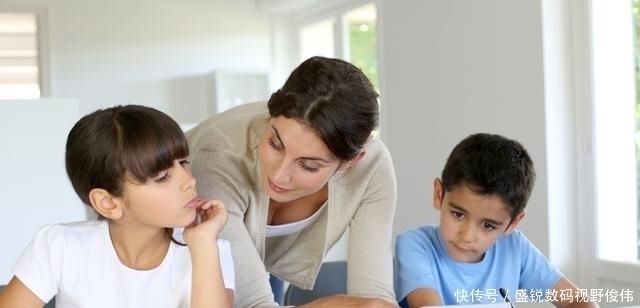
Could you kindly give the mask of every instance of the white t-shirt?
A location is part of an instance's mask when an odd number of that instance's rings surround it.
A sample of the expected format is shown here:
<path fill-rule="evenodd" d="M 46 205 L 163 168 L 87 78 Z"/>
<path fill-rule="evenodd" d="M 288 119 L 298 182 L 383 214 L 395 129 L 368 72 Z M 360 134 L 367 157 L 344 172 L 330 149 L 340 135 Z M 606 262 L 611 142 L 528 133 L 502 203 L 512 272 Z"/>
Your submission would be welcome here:
<path fill-rule="evenodd" d="M 145 271 L 131 269 L 120 262 L 110 239 L 107 222 L 95 220 L 62 224 L 47 225 L 42 227 L 20 257 L 13 269 L 15 275 L 35 294 L 46 303 L 55 295 L 57 307 L 110 307 L 162 307 L 173 308 L 190 306 L 191 284 L 191 260 L 188 247 L 180 246 L 172 242 L 164 259 L 158 267 Z M 234 267 L 229 241 L 218 239 L 218 244 L 225 288 L 235 289 Z M 182 241 L 182 229 L 178 229 L 173 231 L 175 240 Z"/>

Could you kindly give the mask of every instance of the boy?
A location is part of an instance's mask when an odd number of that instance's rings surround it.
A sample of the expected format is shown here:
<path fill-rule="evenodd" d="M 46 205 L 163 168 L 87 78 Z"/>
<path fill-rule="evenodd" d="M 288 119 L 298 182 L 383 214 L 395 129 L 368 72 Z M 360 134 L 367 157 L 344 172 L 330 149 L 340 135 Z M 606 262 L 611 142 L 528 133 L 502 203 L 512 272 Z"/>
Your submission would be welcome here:
<path fill-rule="evenodd" d="M 440 212 L 440 225 L 420 227 L 400 234 L 396 239 L 394 268 L 396 296 L 401 307 L 413 307 L 466 304 L 499 303 L 504 301 L 500 293 L 504 291 L 511 301 L 543 302 L 549 301 L 559 308 L 580 307 L 598 307 L 569 280 L 562 275 L 530 241 L 516 227 L 526 214 L 524 209 L 534 184 L 535 174 L 532 160 L 527 152 L 519 142 L 498 135 L 481 133 L 468 136 L 455 147 L 447 160 L 440 179 L 434 179 L 433 207 Z"/>

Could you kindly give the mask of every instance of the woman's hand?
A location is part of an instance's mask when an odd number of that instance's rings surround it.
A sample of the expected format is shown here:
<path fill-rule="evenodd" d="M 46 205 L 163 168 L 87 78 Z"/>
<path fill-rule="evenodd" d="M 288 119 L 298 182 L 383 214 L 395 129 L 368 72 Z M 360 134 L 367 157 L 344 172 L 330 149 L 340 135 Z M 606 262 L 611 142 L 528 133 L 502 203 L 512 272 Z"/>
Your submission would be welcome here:
<path fill-rule="evenodd" d="M 334 295 L 318 299 L 306 304 L 297 307 L 303 308 L 338 307 L 348 308 L 349 307 L 386 308 L 394 308 L 398 307 L 397 303 L 389 302 L 383 299 L 377 298 L 370 298 L 357 296 L 343 295 Z"/>
<path fill-rule="evenodd" d="M 211 244 L 216 242 L 219 233 L 225 224 L 227 219 L 227 211 L 225 206 L 220 200 L 200 200 L 200 203 L 197 208 L 197 215 L 195 220 L 189 225 L 185 227 L 184 234 L 184 239 L 187 246 L 191 246 L 197 243 L 203 242 Z"/>

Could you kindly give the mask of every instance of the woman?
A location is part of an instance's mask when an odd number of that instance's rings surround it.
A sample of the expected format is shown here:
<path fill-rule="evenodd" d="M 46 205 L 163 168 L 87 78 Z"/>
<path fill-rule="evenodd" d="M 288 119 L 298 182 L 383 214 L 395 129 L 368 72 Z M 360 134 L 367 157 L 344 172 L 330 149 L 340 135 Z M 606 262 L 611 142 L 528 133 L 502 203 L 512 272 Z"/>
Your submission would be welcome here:
<path fill-rule="evenodd" d="M 281 89 L 272 94 L 268 102 L 245 104 L 210 118 L 187 133 L 192 153 L 193 173 L 198 182 L 198 191 L 205 197 L 214 197 L 227 205 L 229 218 L 220 236 L 231 242 L 236 271 L 235 307 L 277 307 L 269 282 L 269 274 L 303 288 L 312 288 L 324 256 L 348 229 L 348 294 L 320 299 L 306 305 L 310 307 L 370 306 L 395 307 L 392 271 L 392 225 L 396 202 L 396 183 L 391 157 L 383 143 L 371 136 L 378 123 L 377 94 L 364 74 L 355 66 L 343 60 L 319 57 L 312 57 L 299 65 L 291 74 Z"/>

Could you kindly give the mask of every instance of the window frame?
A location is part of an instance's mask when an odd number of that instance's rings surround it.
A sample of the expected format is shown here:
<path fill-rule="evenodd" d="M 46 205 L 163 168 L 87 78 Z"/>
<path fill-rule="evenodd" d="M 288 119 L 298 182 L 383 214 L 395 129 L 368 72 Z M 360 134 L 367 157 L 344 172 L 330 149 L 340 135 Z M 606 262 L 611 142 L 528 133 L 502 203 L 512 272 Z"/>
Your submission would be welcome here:
<path fill-rule="evenodd" d="M 597 166 L 598 162 L 596 145 L 596 104 L 607 99 L 606 91 L 600 91 L 597 81 L 607 77 L 601 75 L 595 76 L 596 72 L 602 74 L 594 63 L 598 61 L 602 62 L 607 56 L 601 54 L 597 47 L 597 32 L 603 30 L 594 28 L 602 26 L 602 16 L 594 15 L 603 13 L 600 6 L 605 2 L 594 0 L 583 1 L 579 0 L 571 0 L 571 16 L 573 69 L 571 73 L 573 77 L 575 115 L 576 161 L 576 201 L 579 209 L 574 217 L 576 223 L 578 227 L 578 254 L 577 258 L 580 278 L 579 284 L 584 288 L 617 289 L 626 288 L 640 293 L 640 283 L 636 280 L 640 275 L 640 262 L 614 261 L 600 258 L 598 254 L 598 232 L 600 227 L 598 219 L 598 197 Z M 616 50 L 613 46 L 607 45 L 607 49 Z M 615 306 L 626 304 L 620 303 Z"/>

